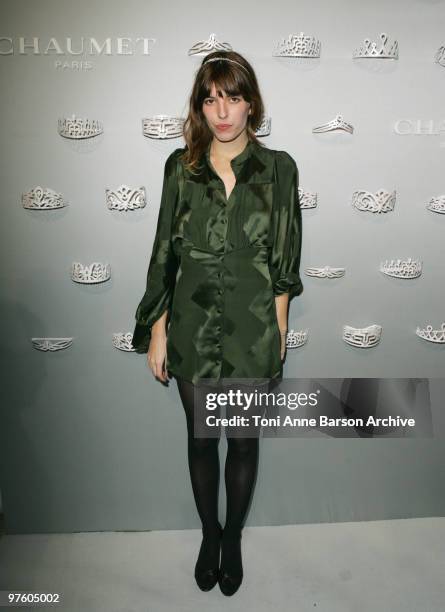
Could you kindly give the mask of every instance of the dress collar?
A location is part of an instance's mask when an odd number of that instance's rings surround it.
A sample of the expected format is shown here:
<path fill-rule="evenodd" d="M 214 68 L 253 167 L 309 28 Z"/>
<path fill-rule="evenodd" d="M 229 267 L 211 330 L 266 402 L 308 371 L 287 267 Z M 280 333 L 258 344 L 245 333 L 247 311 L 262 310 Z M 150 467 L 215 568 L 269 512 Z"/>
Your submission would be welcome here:
<path fill-rule="evenodd" d="M 253 153 L 255 147 L 255 143 L 253 141 L 249 140 L 243 151 L 233 158 L 230 162 L 232 166 L 238 167 L 242 165 Z M 210 161 L 210 150 L 212 141 L 211 140 L 207 147 L 205 153 L 205 158 L 208 166 L 213 168 Z"/>

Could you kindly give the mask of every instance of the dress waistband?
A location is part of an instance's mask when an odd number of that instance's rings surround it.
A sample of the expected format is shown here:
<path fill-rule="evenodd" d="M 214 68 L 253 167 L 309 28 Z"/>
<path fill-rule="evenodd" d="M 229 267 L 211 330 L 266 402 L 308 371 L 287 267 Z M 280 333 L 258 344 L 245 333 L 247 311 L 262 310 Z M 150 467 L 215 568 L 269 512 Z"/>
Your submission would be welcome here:
<path fill-rule="evenodd" d="M 182 254 L 190 257 L 196 260 L 217 259 L 221 259 L 229 257 L 233 255 L 237 257 L 246 257 L 250 259 L 263 260 L 267 256 L 269 249 L 267 246 L 262 246 L 250 245 L 246 247 L 238 248 L 223 252 L 217 252 L 199 248 L 193 245 L 182 245 Z"/>

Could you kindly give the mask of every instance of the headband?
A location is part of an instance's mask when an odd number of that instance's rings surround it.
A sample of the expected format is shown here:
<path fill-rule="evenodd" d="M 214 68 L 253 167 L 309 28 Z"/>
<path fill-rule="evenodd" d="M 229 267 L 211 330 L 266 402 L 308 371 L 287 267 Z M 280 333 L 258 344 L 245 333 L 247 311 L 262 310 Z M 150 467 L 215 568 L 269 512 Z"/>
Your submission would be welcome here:
<path fill-rule="evenodd" d="M 237 61 L 235 60 L 223 57 L 216 57 L 209 59 L 204 61 L 204 62 L 202 65 L 202 66 L 210 62 L 221 60 L 222 61 L 226 61 L 238 64 L 241 67 L 248 72 L 247 68 L 243 65 Z"/>

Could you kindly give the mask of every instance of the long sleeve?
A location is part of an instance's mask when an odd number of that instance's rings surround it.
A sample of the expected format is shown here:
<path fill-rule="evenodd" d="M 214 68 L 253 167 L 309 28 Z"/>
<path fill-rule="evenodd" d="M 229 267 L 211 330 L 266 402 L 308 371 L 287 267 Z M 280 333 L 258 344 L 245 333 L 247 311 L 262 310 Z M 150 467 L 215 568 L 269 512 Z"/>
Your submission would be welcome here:
<path fill-rule="evenodd" d="M 295 161 L 286 151 L 277 151 L 275 166 L 278 198 L 274 203 L 272 226 L 273 243 L 269 255 L 269 269 L 271 274 L 274 296 L 289 293 L 289 302 L 293 297 L 302 293 L 303 287 L 299 272 L 302 237 L 302 221 L 300 205 L 298 194 L 298 171 Z"/>
<path fill-rule="evenodd" d="M 162 193 L 156 233 L 146 279 L 146 290 L 137 308 L 135 316 L 136 324 L 133 334 L 132 345 L 138 353 L 147 353 L 151 337 L 151 327 L 171 305 L 178 266 L 178 262 L 172 247 L 171 236 L 172 225 L 178 194 L 178 187 L 176 149 L 167 159 L 165 163 Z"/>

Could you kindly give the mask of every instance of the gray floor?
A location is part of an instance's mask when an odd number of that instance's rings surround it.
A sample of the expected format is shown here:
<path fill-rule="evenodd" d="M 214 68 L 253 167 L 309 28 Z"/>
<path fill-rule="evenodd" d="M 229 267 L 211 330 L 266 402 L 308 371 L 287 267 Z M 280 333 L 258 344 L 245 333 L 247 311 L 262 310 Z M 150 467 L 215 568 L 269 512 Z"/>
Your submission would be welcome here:
<path fill-rule="evenodd" d="M 185 612 L 243 610 L 267 611 L 388 612 L 443 612 L 445 605 L 444 577 L 445 573 L 445 518 L 413 519 L 356 523 L 318 524 L 275 527 L 245 527 L 243 534 L 244 581 L 238 593 L 228 599 L 219 590 L 218 585 L 208 593 L 201 592 L 194 582 L 193 569 L 201 539 L 200 530 L 119 533 L 96 533 L 4 536 L 0 538 L 0 590 L 11 589 L 62 593 L 63 605 L 38 609 L 84 612 L 116 611 Z"/>

